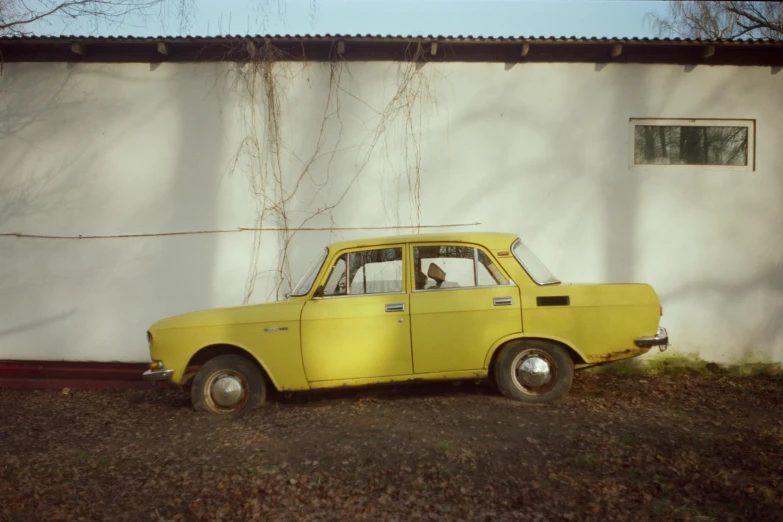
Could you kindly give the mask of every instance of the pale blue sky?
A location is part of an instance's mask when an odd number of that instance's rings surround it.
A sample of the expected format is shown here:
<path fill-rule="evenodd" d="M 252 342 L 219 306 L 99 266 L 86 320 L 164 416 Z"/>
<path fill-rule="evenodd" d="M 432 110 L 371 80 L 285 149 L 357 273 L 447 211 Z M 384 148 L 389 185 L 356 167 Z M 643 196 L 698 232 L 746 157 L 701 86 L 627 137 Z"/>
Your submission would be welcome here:
<path fill-rule="evenodd" d="M 186 33 L 194 35 L 241 34 L 357 34 L 528 36 L 656 36 L 644 18 L 651 11 L 663 13 L 667 10 L 666 2 L 633 0 L 340 0 L 195 0 L 194 16 Z M 122 27 L 103 27 L 97 30 L 89 25 L 75 24 L 66 27 L 58 21 L 35 29 L 36 34 L 112 34 L 145 36 L 176 35 L 180 32 L 178 23 L 172 16 L 157 16 L 131 20 Z"/>

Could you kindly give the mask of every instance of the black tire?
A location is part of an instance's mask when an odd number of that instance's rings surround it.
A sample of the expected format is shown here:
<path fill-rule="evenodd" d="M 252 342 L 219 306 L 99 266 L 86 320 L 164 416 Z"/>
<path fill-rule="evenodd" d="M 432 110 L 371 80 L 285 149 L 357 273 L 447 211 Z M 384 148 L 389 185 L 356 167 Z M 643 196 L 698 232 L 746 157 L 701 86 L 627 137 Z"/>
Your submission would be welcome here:
<path fill-rule="evenodd" d="M 574 364 L 568 352 L 560 345 L 540 340 L 520 340 L 511 342 L 503 347 L 495 362 L 493 369 L 494 380 L 502 394 L 508 398 L 524 402 L 537 403 L 549 402 L 563 398 L 569 391 L 573 382 Z M 545 373 L 518 373 L 516 368 L 521 368 L 527 359 L 530 365 L 541 365 L 540 361 L 546 362 L 549 370 L 549 379 L 542 383 Z M 530 381 L 535 381 L 532 385 Z"/>
<path fill-rule="evenodd" d="M 258 408 L 266 401 L 266 384 L 259 368 L 251 361 L 239 355 L 222 355 L 209 360 L 198 370 L 191 383 L 191 397 L 194 408 L 198 411 L 220 415 L 238 415 Z M 230 378 L 221 389 L 230 391 L 221 395 L 214 384 L 225 378 Z M 232 404 L 227 404 L 237 393 L 239 398 Z M 240 392 L 236 392 L 238 384 Z"/>

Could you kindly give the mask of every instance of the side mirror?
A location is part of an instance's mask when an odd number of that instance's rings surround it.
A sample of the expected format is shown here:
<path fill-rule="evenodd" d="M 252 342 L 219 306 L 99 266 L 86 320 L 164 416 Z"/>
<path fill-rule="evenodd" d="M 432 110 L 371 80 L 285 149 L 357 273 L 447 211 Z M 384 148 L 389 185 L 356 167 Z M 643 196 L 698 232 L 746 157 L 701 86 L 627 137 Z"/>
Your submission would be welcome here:
<path fill-rule="evenodd" d="M 316 289 L 313 295 L 314 300 L 315 299 L 322 298 L 324 297 L 324 286 L 322 285 L 317 288 Z"/>

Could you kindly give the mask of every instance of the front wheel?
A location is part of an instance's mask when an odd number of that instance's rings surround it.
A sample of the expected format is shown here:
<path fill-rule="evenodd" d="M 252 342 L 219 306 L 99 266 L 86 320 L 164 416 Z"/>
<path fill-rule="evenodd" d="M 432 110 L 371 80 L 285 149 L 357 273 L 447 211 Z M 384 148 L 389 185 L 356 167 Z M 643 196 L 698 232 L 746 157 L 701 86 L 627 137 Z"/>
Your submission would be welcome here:
<path fill-rule="evenodd" d="M 495 381 L 502 394 L 508 398 L 526 402 L 540 403 L 552 401 L 562 398 L 567 394 L 573 381 L 574 365 L 570 356 L 562 346 L 539 340 L 522 340 L 512 342 L 505 346 L 497 357 L 494 367 Z"/>
<path fill-rule="evenodd" d="M 194 408 L 202 412 L 225 415 L 235 415 L 258 408 L 264 403 L 266 396 L 266 388 L 263 376 L 258 368 L 252 361 L 237 355 L 223 355 L 214 358 L 205 363 L 198 371 L 192 380 L 191 397 Z"/>

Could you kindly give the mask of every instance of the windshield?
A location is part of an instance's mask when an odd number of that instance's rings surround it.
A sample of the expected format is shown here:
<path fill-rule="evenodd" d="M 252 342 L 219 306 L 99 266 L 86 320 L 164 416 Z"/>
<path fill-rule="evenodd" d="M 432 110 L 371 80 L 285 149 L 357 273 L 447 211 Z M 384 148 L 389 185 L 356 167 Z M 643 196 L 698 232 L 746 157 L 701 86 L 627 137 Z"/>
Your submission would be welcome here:
<path fill-rule="evenodd" d="M 328 254 L 328 249 L 324 248 L 321 254 L 297 285 L 290 295 L 293 296 L 299 296 L 306 295 L 310 290 L 318 273 Z"/>
<path fill-rule="evenodd" d="M 532 279 L 539 285 L 547 285 L 561 283 L 522 242 L 518 237 L 512 246 L 512 250 L 515 257 Z"/>

